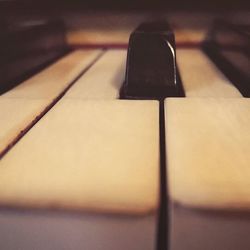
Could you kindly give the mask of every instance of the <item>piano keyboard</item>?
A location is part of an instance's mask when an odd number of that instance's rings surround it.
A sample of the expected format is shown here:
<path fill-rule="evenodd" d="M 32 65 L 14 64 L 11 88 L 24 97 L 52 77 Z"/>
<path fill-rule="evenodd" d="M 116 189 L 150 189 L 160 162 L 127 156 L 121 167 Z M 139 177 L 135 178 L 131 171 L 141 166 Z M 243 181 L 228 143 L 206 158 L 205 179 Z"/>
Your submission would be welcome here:
<path fill-rule="evenodd" d="M 47 68 L 0 96 L 0 118 L 1 122 L 0 143 L 0 203 L 2 207 L 0 211 L 0 249 L 70 249 L 106 250 L 116 249 L 143 250 L 164 249 L 167 245 L 169 250 L 192 249 L 249 249 L 250 243 L 246 237 L 239 236 L 245 245 L 239 248 L 239 242 L 234 241 L 237 226 L 244 236 L 250 228 L 250 217 L 244 217 L 244 221 L 235 215 L 228 218 L 226 226 L 221 222 L 225 215 L 196 211 L 201 208 L 207 210 L 221 209 L 236 211 L 249 209 L 248 168 L 250 139 L 248 131 L 250 103 L 199 48 L 177 48 L 177 62 L 186 98 L 170 98 L 165 100 L 167 188 L 169 195 L 169 211 L 162 211 L 160 155 L 159 104 L 157 100 L 119 100 L 119 93 L 125 78 L 127 49 L 78 49 L 68 54 Z M 203 246 L 201 242 L 208 242 L 203 233 L 207 229 L 211 234 L 210 245 Z M 233 237 L 226 239 L 228 226 L 235 228 L 230 231 Z M 170 227 L 160 233 L 162 223 Z M 162 214 L 168 215 L 168 221 L 158 221 L 166 219 Z M 227 242 L 223 247 L 222 240 Z"/>
<path fill-rule="evenodd" d="M 1 131 L 0 151 L 0 155 L 4 153 L 7 148 L 20 136 L 20 133 L 30 126 L 38 117 L 42 115 L 45 110 L 57 100 L 60 96 L 75 80 L 82 72 L 85 68 L 91 64 L 101 51 L 75 51 L 60 60 L 45 70 L 41 72 L 24 82 L 20 85 L 2 95 L 0 99 L 3 104 L 1 110 L 1 115 L 2 127 L 5 129 Z M 11 109 L 14 112 L 10 112 Z"/>

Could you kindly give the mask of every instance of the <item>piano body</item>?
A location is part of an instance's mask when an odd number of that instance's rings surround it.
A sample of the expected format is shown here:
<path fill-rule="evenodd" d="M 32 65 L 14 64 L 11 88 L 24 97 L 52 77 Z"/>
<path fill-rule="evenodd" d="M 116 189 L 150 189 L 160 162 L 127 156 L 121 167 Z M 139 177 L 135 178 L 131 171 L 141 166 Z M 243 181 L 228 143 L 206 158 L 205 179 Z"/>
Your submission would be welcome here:
<path fill-rule="evenodd" d="M 177 10 L 165 11 L 163 2 L 159 1 L 156 9 L 150 9 L 152 3 L 146 1 L 146 10 L 107 10 L 102 6 L 93 10 L 86 10 L 86 4 L 75 2 L 74 8 L 68 9 L 68 2 L 62 2 L 64 8 L 57 10 L 58 1 L 34 7 L 28 2 L 8 2 L 0 12 L 4 14 L 3 31 L 6 26 L 14 34 L 12 23 L 26 27 L 44 25 L 44 20 L 62 20 L 65 25 L 65 31 L 57 21 L 52 23 L 55 27 L 28 36 L 28 41 L 21 31 L 14 40 L 20 42 L 12 44 L 7 41 L 1 49 L 6 61 L 1 59 L 2 73 L 9 72 L 1 80 L 0 117 L 0 250 L 66 249 L 109 250 L 115 249 L 138 250 L 168 249 L 173 250 L 213 250 L 250 249 L 249 233 L 250 229 L 250 152 L 250 106 L 247 83 L 249 76 L 249 14 L 247 10 L 235 11 L 233 6 L 229 11 L 183 11 Z M 168 97 L 164 99 L 130 100 L 120 98 L 120 91 L 126 77 L 128 43 L 130 34 L 141 22 L 166 19 L 175 33 L 177 75 L 185 94 L 181 97 Z M 218 18 L 245 25 L 247 39 L 237 38 L 241 49 L 243 39 L 247 41 L 244 53 L 236 46 L 236 52 L 231 53 L 231 47 L 224 53 L 224 37 L 227 43 L 238 32 L 229 32 L 229 39 L 223 32 L 221 41 L 216 25 L 212 28 L 214 21 Z M 20 44 L 20 53 L 16 58 L 15 50 Z M 224 61 L 229 58 L 231 69 Z M 217 47 L 212 43 L 218 36 Z M 92 1 L 92 8 L 96 7 L 97 1 Z M 39 56 L 35 55 L 34 50 L 39 50 Z M 110 6 L 116 3 L 110 1 Z"/>

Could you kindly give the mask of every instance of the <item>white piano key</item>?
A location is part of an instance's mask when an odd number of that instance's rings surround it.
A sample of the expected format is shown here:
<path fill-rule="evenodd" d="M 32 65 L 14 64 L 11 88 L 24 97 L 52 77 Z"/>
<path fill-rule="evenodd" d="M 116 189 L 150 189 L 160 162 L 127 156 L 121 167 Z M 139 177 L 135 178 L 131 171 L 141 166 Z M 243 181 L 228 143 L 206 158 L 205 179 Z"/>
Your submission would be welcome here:
<path fill-rule="evenodd" d="M 131 214 L 145 214 L 156 210 L 158 201 L 159 147 L 158 101 L 100 101 L 62 100 L 39 121 L 8 153 L 0 162 L 0 204 L 30 207 L 49 207 L 66 208 L 79 210 L 102 211 Z"/>
<path fill-rule="evenodd" d="M 0 116 L 1 120 L 0 143 L 0 156 L 6 148 L 14 141 L 21 132 L 29 127 L 44 111 L 71 83 L 84 69 L 86 69 L 100 53 L 99 49 L 91 51 L 76 51 L 64 57 L 52 65 L 8 92 L 0 96 Z"/>
<path fill-rule="evenodd" d="M 221 209 L 237 209 L 241 210 L 250 208 L 250 168 L 249 170 L 250 156 L 249 152 L 250 144 L 250 135 L 249 131 L 250 121 L 250 103 L 249 99 L 241 98 L 220 98 L 216 99 L 210 98 L 192 98 L 174 99 L 175 98 L 166 100 L 166 125 L 167 161 L 170 198 L 183 205 L 202 208 Z"/>
<path fill-rule="evenodd" d="M 127 50 L 110 50 L 105 53 L 91 69 L 79 79 L 76 83 L 68 92 L 65 96 L 65 98 L 95 99 L 110 99 L 110 100 L 119 98 L 119 91 L 122 84 L 125 78 L 126 62 Z"/>
<path fill-rule="evenodd" d="M 4 94 L 0 98 L 24 98 L 29 99 L 44 98 L 48 98 L 51 100 L 55 99 L 65 88 L 69 86 L 69 85 L 86 67 L 90 65 L 93 60 L 102 52 L 99 50 L 77 50 L 64 57 L 44 70 L 32 77 L 25 81 L 21 84 Z"/>
<path fill-rule="evenodd" d="M 46 104 L 45 100 L 39 99 L 35 100 L 23 99 L 14 99 L 16 98 L 7 99 L 9 98 L 3 99 L 0 98 L 0 119 L 1 123 L 0 130 L 0 155 L 3 150 L 12 143 L 22 132 L 26 128 L 32 123 L 41 112 L 42 107 Z"/>
<path fill-rule="evenodd" d="M 241 97 L 240 92 L 235 87 L 220 71 L 216 66 L 201 50 L 197 49 L 177 49 L 177 62 L 182 80 L 185 92 L 186 97 Z"/>

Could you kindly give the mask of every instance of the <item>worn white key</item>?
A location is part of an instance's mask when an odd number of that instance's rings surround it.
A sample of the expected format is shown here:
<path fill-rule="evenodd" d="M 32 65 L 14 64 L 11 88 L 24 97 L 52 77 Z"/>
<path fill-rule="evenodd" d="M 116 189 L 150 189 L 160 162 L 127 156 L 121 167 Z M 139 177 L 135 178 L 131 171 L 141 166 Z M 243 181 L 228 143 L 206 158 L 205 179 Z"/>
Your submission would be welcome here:
<path fill-rule="evenodd" d="M 95 99 L 103 99 L 110 100 L 119 98 L 119 91 L 122 84 L 125 78 L 126 60 L 127 50 L 110 50 L 104 54 L 86 74 L 84 74 L 68 92 L 65 96 L 65 98 Z"/>
<path fill-rule="evenodd" d="M 201 50 L 197 49 L 177 49 L 177 63 L 179 68 L 182 81 L 185 92 L 186 97 L 241 97 L 240 93 L 234 85 L 228 80 L 205 54 Z"/>
<path fill-rule="evenodd" d="M 6 93 L 0 96 L 0 118 L 1 122 L 0 129 L 1 127 L 0 136 L 0 155 L 17 137 L 21 132 L 31 125 L 34 120 L 38 118 L 41 114 L 71 83 L 83 70 L 91 64 L 96 57 L 100 54 L 100 50 L 94 50 L 90 51 L 76 51 L 64 57 L 49 67 Z"/>
<path fill-rule="evenodd" d="M 157 209 L 158 195 L 159 153 L 158 101 L 100 101 L 62 100 L 41 119 L 12 149 L 0 162 L 0 203 L 14 206 L 43 207 L 53 207 L 97 211 L 105 211 L 117 213 L 148 213 Z"/>
<path fill-rule="evenodd" d="M 56 98 L 85 68 L 100 54 L 100 50 L 77 50 L 64 57 L 41 72 L 30 78 L 21 84 L 4 94 L 0 98 L 10 98 L 14 97 L 30 99 L 41 98 L 46 98 L 52 100 Z"/>
<path fill-rule="evenodd" d="M 250 123 L 250 103 L 249 99 L 241 98 L 219 98 L 215 99 L 211 98 L 189 98 L 177 99 L 173 98 L 167 100 L 165 104 L 166 112 L 166 123 L 167 163 L 170 195 L 172 199 L 184 205 L 201 208 L 228 209 L 250 209 L 250 170 L 249 166 L 250 162 L 250 135 L 249 131 Z"/>
<path fill-rule="evenodd" d="M 7 99 L 0 99 L 0 119 L 1 123 L 0 128 L 0 153 L 4 151 L 4 149 L 14 141 L 22 132 L 26 128 L 32 123 L 41 112 L 41 109 L 45 104 L 44 100 L 39 99 L 35 100 L 10 98 L 12 99 L 5 98 Z"/>

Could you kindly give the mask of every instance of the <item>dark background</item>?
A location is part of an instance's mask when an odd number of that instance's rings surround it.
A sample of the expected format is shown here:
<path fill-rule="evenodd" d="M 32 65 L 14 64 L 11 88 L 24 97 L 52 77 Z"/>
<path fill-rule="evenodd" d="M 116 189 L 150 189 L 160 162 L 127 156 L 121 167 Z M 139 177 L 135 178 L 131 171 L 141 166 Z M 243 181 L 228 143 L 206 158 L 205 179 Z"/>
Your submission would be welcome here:
<path fill-rule="evenodd" d="M 71 9 L 78 8 L 76 9 L 97 10 L 185 10 L 190 11 L 197 10 L 210 11 L 243 10 L 250 9 L 250 1 L 242 0 L 32 0 L 0 0 L 0 6 L 2 10 L 7 8 L 16 9 L 24 9 L 29 8 L 38 9 Z"/>

